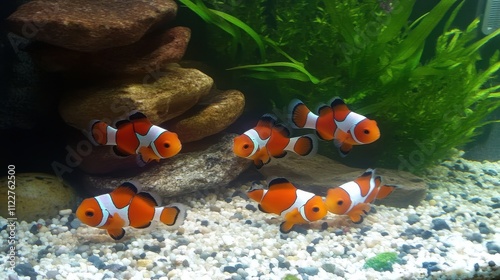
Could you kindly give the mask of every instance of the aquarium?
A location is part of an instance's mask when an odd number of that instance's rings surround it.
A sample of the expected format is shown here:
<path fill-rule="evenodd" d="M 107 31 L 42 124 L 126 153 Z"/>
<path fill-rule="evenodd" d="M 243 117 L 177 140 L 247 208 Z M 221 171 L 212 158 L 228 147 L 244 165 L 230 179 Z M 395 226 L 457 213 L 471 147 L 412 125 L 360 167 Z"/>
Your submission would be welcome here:
<path fill-rule="evenodd" d="M 137 1 L 15 0 L 1 6 L 0 57 L 0 130 L 4 147 L 0 180 L 0 279 L 430 279 L 499 279 L 500 273 L 500 25 L 499 1 L 451 0 L 422 1 L 412 0 L 167 0 Z"/>

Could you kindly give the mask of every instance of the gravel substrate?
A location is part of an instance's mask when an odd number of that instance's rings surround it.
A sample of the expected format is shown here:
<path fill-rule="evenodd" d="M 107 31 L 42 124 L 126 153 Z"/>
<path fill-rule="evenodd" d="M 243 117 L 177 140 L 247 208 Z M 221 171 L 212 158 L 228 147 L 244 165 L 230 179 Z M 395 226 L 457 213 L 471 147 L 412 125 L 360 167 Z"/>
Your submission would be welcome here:
<path fill-rule="evenodd" d="M 163 225 L 154 225 L 146 230 L 128 228 L 124 239 L 114 242 L 104 231 L 81 224 L 70 211 L 61 211 L 60 218 L 29 223 L 20 222 L 16 231 L 18 257 L 13 271 L 9 269 L 8 255 L 0 255 L 0 265 L 6 267 L 0 271 L 0 279 L 270 279 L 284 279 L 288 274 L 297 277 L 289 279 L 490 279 L 500 276 L 500 163 L 474 162 L 459 158 L 445 163 L 429 171 L 425 178 L 429 185 L 429 194 L 419 207 L 403 209 L 378 206 L 358 225 L 351 223 L 347 217 L 329 214 L 326 219 L 307 226 L 298 227 L 286 236 L 280 235 L 278 228 L 282 218 L 258 211 L 256 203 L 249 200 L 245 193 L 250 185 L 235 185 L 230 188 L 203 192 L 176 198 L 175 202 L 185 203 L 189 208 L 186 222 L 177 231 L 167 231 Z M 366 260 L 384 252 L 395 252 L 399 260 L 392 265 L 392 271 L 378 271 L 364 267 Z M 0 217 L 1 252 L 9 252 L 7 220 Z"/>

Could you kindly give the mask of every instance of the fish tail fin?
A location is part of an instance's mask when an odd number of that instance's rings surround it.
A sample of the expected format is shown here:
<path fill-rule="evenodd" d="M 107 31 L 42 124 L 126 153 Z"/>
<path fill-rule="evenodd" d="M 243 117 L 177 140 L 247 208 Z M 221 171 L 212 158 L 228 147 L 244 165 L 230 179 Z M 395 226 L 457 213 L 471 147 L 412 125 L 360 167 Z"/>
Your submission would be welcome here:
<path fill-rule="evenodd" d="M 97 120 L 92 123 L 90 132 L 92 137 L 91 138 L 96 144 L 101 145 L 116 145 L 116 129 L 115 129 L 111 127 L 106 123 L 102 121 Z"/>
<path fill-rule="evenodd" d="M 317 137 L 313 134 L 308 134 L 302 136 L 290 138 L 290 143 L 286 150 L 292 151 L 297 154 L 301 156 L 311 156 L 316 154 L 318 147 L 318 142 Z"/>
<path fill-rule="evenodd" d="M 381 199 L 385 198 L 393 192 L 398 187 L 394 185 L 382 185 L 384 186 L 380 186 L 378 193 L 376 197 L 376 199 Z"/>
<path fill-rule="evenodd" d="M 158 218 L 160 222 L 173 228 L 176 228 L 180 226 L 184 221 L 187 215 L 186 206 L 182 204 L 178 203 L 174 203 L 167 206 L 159 207 L 157 207 L 154 209 L 160 213 Z"/>
<path fill-rule="evenodd" d="M 291 101 L 289 108 L 289 117 L 292 124 L 295 128 L 305 128 L 316 129 L 316 122 L 317 116 L 311 112 L 303 102 L 297 99 Z"/>

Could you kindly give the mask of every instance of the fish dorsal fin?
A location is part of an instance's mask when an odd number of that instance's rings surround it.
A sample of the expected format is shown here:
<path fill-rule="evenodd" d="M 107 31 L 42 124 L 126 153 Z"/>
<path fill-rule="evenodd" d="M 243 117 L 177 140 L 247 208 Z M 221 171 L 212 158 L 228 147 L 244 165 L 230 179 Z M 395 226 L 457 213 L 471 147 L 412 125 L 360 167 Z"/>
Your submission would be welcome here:
<path fill-rule="evenodd" d="M 268 189 L 270 190 L 275 187 L 282 184 L 289 184 L 293 187 L 287 179 L 282 177 L 278 177 L 271 180 L 268 185 Z"/>
<path fill-rule="evenodd" d="M 130 123 L 130 121 L 128 120 L 120 120 L 115 123 L 115 127 L 118 129 L 123 126 Z"/>
<path fill-rule="evenodd" d="M 359 177 L 371 177 L 372 175 L 375 171 L 374 169 L 369 168 Z"/>
<path fill-rule="evenodd" d="M 278 132 L 280 134 L 284 137 L 290 138 L 290 131 L 287 127 L 282 124 L 278 124 L 274 126 L 274 131 Z"/>
<path fill-rule="evenodd" d="M 276 124 L 277 120 L 277 119 L 274 115 L 270 114 L 264 114 L 259 120 L 257 127 L 261 127 L 259 126 L 266 127 L 272 127 Z"/>
<path fill-rule="evenodd" d="M 134 196 L 138 193 L 138 189 L 133 183 L 129 182 L 124 182 L 114 190 L 110 193 L 110 195 L 116 208 L 120 209 L 125 207 L 130 204 L 130 202 Z"/>
<path fill-rule="evenodd" d="M 148 203 L 152 205 L 151 206 L 155 207 L 159 205 L 159 201 L 156 200 L 159 198 L 155 198 L 155 196 L 150 193 L 146 192 L 141 192 L 136 195 L 136 198 L 138 198 L 142 199 Z"/>
<path fill-rule="evenodd" d="M 340 107 L 345 106 L 347 109 L 347 106 L 343 100 L 339 97 L 338 96 L 333 98 L 332 98 L 330 102 L 330 107 L 334 109 L 337 108 L 342 108 Z"/>
<path fill-rule="evenodd" d="M 381 186 L 382 181 L 381 176 L 375 176 L 375 185 L 376 187 Z"/>
<path fill-rule="evenodd" d="M 359 186 L 361 194 L 361 196 L 365 197 L 365 196 L 369 195 L 369 194 L 371 187 L 371 180 L 374 174 L 374 170 L 372 169 L 367 169 L 363 174 L 358 177 L 355 181 Z"/>
<path fill-rule="evenodd" d="M 317 110 L 319 116 L 322 116 L 331 112 L 332 108 L 324 104 L 320 106 L 319 106 Z"/>
<path fill-rule="evenodd" d="M 138 193 L 139 192 L 139 188 L 137 187 L 135 183 L 127 181 L 127 182 L 122 183 L 117 189 L 117 190 L 120 189 L 128 190 L 128 191 L 133 193 L 134 195 Z"/>
<path fill-rule="evenodd" d="M 130 121 L 143 119 L 147 119 L 146 115 L 145 115 L 141 112 L 137 111 L 133 111 L 133 113 L 132 111 L 128 118 Z"/>

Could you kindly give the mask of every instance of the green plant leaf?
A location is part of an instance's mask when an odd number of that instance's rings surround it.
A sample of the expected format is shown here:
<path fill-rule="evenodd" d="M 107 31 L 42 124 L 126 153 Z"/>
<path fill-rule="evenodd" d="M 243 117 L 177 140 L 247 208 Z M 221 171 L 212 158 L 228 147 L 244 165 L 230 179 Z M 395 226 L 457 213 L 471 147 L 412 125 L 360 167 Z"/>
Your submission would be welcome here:
<path fill-rule="evenodd" d="M 435 27 L 441 20 L 450 7 L 457 1 L 455 0 L 441 0 L 428 14 L 414 29 L 410 31 L 407 38 L 401 43 L 399 47 L 396 51 L 397 55 L 394 56 L 394 61 L 399 63 L 407 59 L 414 54 L 417 49 L 422 46 L 422 45 L 431 32 Z"/>

